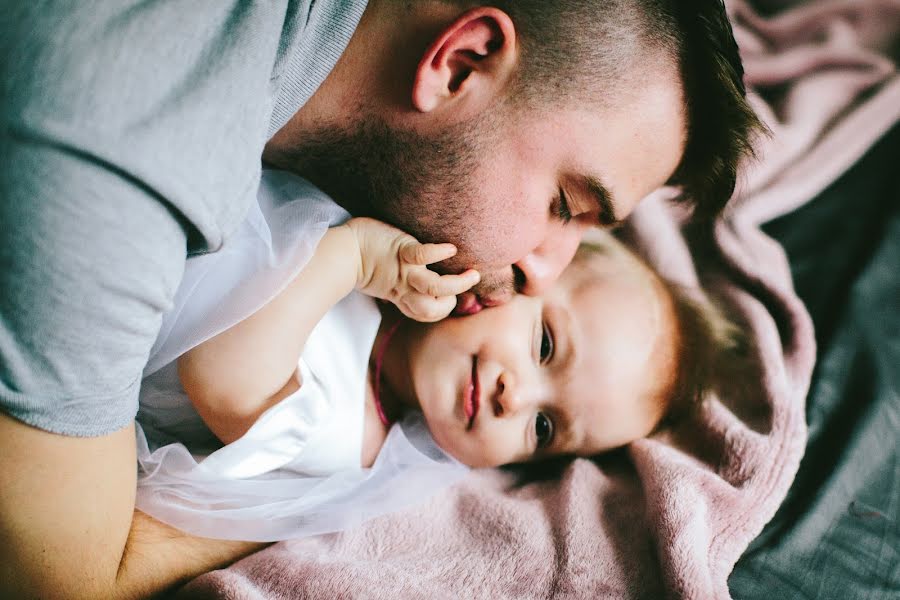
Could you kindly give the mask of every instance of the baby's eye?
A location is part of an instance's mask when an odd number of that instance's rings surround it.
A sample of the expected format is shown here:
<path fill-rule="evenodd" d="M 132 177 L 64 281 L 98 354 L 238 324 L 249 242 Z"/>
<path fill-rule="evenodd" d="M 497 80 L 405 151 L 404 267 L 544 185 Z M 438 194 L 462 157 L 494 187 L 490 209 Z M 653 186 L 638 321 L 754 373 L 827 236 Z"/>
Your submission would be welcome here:
<path fill-rule="evenodd" d="M 539 412 L 536 417 L 535 424 L 535 431 L 538 449 L 546 448 L 552 442 L 554 430 L 552 420 L 542 412 Z"/>
<path fill-rule="evenodd" d="M 545 364 L 553 357 L 554 345 L 552 333 L 549 328 L 546 322 L 542 322 L 542 335 L 540 351 L 540 360 L 541 364 Z"/>

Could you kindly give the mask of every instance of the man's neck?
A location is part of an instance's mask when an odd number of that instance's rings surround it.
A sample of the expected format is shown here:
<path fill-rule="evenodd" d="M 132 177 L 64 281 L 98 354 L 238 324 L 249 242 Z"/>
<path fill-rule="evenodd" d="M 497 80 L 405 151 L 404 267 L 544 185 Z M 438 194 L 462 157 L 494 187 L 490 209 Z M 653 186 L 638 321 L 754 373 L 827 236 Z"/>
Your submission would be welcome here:
<path fill-rule="evenodd" d="M 291 169 L 284 161 L 301 142 L 323 130 L 335 127 L 346 128 L 357 122 L 373 109 L 379 95 L 379 83 L 375 67 L 387 48 L 384 19 L 381 14 L 385 0 L 370 0 L 352 37 L 332 70 L 312 96 L 265 145 L 262 158 L 266 162 L 278 167 Z"/>
<path fill-rule="evenodd" d="M 455 16 L 458 11 L 451 3 L 421 1 L 413 4 L 412 11 L 406 3 L 394 0 L 370 0 L 349 43 L 333 69 L 306 104 L 267 142 L 263 154 L 263 161 L 282 168 L 291 168 L 283 163 L 283 157 L 291 154 L 286 150 L 295 149 L 305 140 L 324 130 L 338 128 L 346 130 L 368 119 L 378 119 L 392 126 L 410 117 L 415 111 L 412 105 L 411 90 L 416 70 L 426 47 Z"/>

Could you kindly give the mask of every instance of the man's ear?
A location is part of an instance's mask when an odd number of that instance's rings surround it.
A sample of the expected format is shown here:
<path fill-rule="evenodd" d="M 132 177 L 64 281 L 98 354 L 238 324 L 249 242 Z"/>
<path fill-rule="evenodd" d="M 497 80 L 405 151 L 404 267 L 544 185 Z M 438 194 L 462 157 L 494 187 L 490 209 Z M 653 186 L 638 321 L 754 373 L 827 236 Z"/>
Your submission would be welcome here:
<path fill-rule="evenodd" d="M 504 11 L 491 7 L 478 7 L 465 12 L 441 32 L 439 36 L 429 45 L 417 68 L 412 91 L 413 106 L 420 112 L 431 112 L 442 107 L 463 105 L 477 112 L 503 91 L 517 65 L 518 58 L 515 27 L 511 19 Z"/>

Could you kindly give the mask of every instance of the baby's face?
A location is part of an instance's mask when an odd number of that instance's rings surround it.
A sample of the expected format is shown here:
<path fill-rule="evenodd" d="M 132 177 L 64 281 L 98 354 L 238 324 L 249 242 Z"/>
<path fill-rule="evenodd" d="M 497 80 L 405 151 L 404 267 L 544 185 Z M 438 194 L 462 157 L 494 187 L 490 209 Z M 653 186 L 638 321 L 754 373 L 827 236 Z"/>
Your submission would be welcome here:
<path fill-rule="evenodd" d="M 671 304 L 664 287 L 641 266 L 623 256 L 591 253 L 578 259 L 543 297 L 516 296 L 510 303 L 463 318 L 452 318 L 432 325 L 416 325 L 409 341 L 410 382 L 435 441 L 458 460 L 473 467 L 495 466 L 561 454 L 592 455 L 621 446 L 650 433 L 662 417 L 675 371 L 675 337 Z"/>

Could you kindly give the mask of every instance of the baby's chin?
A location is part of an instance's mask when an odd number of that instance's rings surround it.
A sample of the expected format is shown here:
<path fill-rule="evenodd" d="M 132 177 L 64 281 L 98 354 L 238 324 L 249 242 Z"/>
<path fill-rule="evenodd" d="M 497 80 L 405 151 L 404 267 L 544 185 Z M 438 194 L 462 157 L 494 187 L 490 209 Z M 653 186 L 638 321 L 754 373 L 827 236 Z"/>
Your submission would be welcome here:
<path fill-rule="evenodd" d="M 461 451 L 452 444 L 442 444 L 432 433 L 432 437 L 439 448 L 446 454 L 450 456 L 459 462 L 471 468 L 489 468 L 501 465 L 487 461 L 485 457 L 481 456 L 472 456 L 470 452 Z"/>
<path fill-rule="evenodd" d="M 453 443 L 452 437 L 452 433 L 449 434 L 440 427 L 433 427 L 423 413 L 423 419 L 431 437 L 437 447 L 443 452 L 459 462 L 469 467 L 476 468 L 488 465 L 474 464 L 480 461 L 472 461 L 468 453 L 460 452 L 458 445 Z"/>

